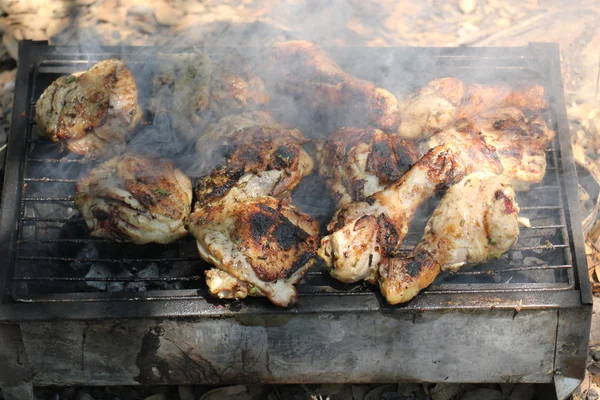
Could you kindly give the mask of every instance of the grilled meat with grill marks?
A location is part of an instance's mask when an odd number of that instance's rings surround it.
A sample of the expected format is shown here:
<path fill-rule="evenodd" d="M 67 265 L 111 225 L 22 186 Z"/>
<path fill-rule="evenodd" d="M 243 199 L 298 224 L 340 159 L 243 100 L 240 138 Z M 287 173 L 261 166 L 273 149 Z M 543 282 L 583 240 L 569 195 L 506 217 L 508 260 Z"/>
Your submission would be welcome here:
<path fill-rule="evenodd" d="M 475 118 L 475 126 L 482 134 L 490 145 L 494 146 L 504 168 L 503 174 L 509 179 L 512 186 L 518 191 L 528 190 L 532 184 L 541 182 L 544 177 L 546 169 L 546 149 L 548 145 L 554 139 L 555 131 L 548 128 L 543 118 L 537 116 L 527 119 L 518 108 L 512 107 L 511 108 L 497 109 L 486 112 Z"/>
<path fill-rule="evenodd" d="M 172 125 L 176 128 L 189 140 L 195 139 L 200 131 L 209 123 L 219 118 L 251 108 L 258 108 L 268 103 L 270 99 L 262 80 L 252 72 L 242 56 L 238 54 L 232 54 L 215 62 L 202 53 L 188 53 L 176 55 L 160 56 L 166 58 L 165 62 L 159 62 L 159 70 L 153 80 L 152 107 L 157 115 L 169 115 Z"/>
<path fill-rule="evenodd" d="M 199 178 L 195 188 L 197 200 L 194 211 L 186 220 L 186 227 L 197 240 L 201 257 L 217 267 L 206 272 L 207 283 L 212 294 L 220 298 L 238 299 L 248 296 L 265 296 L 278 306 L 287 306 L 295 302 L 296 292 L 294 285 L 314 263 L 318 244 L 318 223 L 309 216 L 300 212 L 286 200 L 302 178 L 312 171 L 313 161 L 301 146 L 306 140 L 300 131 L 283 127 L 264 112 L 246 112 L 241 114 L 224 118 L 209 127 L 197 141 L 197 151 L 203 155 L 208 149 L 222 161 L 211 170 L 213 162 L 207 162 L 209 172 Z"/>
<path fill-rule="evenodd" d="M 126 136 L 140 121 L 142 112 L 138 105 L 138 95 L 134 76 L 121 60 L 110 59 L 99 62 L 86 72 L 62 77 L 53 82 L 43 93 L 37 101 L 35 119 L 41 133 L 55 142 L 66 141 L 68 150 L 86 156 L 95 157 L 118 152 L 124 148 Z"/>
<path fill-rule="evenodd" d="M 367 197 L 365 201 L 350 203 L 337 211 L 327 228 L 330 233 L 321 240 L 319 255 L 325 262 L 331 275 L 342 282 L 354 282 L 365 279 L 375 283 L 380 260 L 396 253 L 400 247 L 413 217 L 419 206 L 436 192 L 460 180 L 465 175 L 476 169 L 476 165 L 471 164 L 473 157 L 463 153 L 456 144 L 449 143 L 434 148 L 419 160 L 401 179 L 384 190 Z M 488 169 L 502 172 L 502 167 L 494 152 L 486 149 Z"/>
<path fill-rule="evenodd" d="M 455 78 L 440 78 L 432 81 L 400 103 L 401 123 L 397 132 L 402 138 L 414 140 L 430 136 L 452 126 L 458 120 L 465 119 L 472 120 L 485 111 L 497 108 L 514 107 L 535 112 L 547 109 L 548 105 L 544 97 L 544 88 L 539 85 L 525 85 L 519 88 L 513 88 L 504 83 L 485 85 L 474 84 L 466 85 L 461 81 Z"/>
<path fill-rule="evenodd" d="M 503 177 L 487 172 L 477 172 L 467 176 L 460 182 L 449 188 L 426 225 L 424 236 L 409 255 L 385 258 L 380 261 L 379 272 L 380 289 L 390 304 L 396 304 L 408 301 L 416 296 L 418 292 L 431 284 L 439 273 L 444 270 L 456 270 L 462 266 L 483 263 L 493 258 L 499 258 L 518 240 L 519 230 L 517 219 L 519 210 L 512 187 L 506 183 Z"/>
<path fill-rule="evenodd" d="M 502 174 L 507 177 L 515 190 L 519 191 L 528 190 L 531 185 L 542 181 L 546 168 L 546 148 L 553 139 L 555 134 L 553 130 L 549 129 L 543 119 L 537 116 L 528 120 L 518 108 L 512 107 L 508 108 L 490 110 L 472 119 L 465 119 L 457 121 L 455 125 L 430 137 L 421 147 L 422 154 L 434 147 L 448 143 L 456 144 L 467 153 L 479 157 L 483 152 L 478 149 L 482 146 L 492 146 L 503 166 Z M 486 170 L 485 164 L 479 164 L 478 170 Z"/>
<path fill-rule="evenodd" d="M 192 197 L 192 187 L 189 178 L 175 168 L 170 161 L 139 154 L 125 154 L 111 159 L 92 169 L 88 175 L 77 183 L 76 188 L 75 205 L 83 216 L 93 236 L 107 238 L 119 242 L 130 242 L 138 244 L 153 243 L 169 243 L 188 234 L 183 225 L 183 220 L 190 212 Z"/>
<path fill-rule="evenodd" d="M 328 139 L 316 144 L 317 159 L 319 163 L 319 172 L 339 206 L 355 201 L 362 201 L 367 197 L 385 188 L 402 177 L 410 167 L 418 158 L 418 150 L 413 142 L 403 140 L 395 135 L 388 135 L 378 129 L 342 128 L 331 134 Z"/>
<path fill-rule="evenodd" d="M 198 179 L 196 186 L 197 208 L 224 197 L 229 194 L 235 199 L 251 197 L 268 196 L 285 197 L 298 185 L 302 178 L 310 174 L 313 168 L 313 160 L 301 146 L 306 141 L 300 131 L 286 129 L 275 123 L 250 125 L 234 132 L 227 129 L 221 131 L 224 143 L 222 148 L 214 154 L 221 154 L 224 160 L 210 172 Z M 230 121 L 225 124 L 230 128 L 235 125 L 229 125 Z"/>
<path fill-rule="evenodd" d="M 279 43 L 266 47 L 264 67 L 265 78 L 274 79 L 277 84 L 278 90 L 285 94 L 292 95 L 305 101 L 311 108 L 337 115 L 356 114 L 368 115 L 372 123 L 377 127 L 383 130 L 392 130 L 397 128 L 399 121 L 398 101 L 391 93 L 371 83 L 353 77 L 340 68 L 334 60 L 322 49 L 315 44 L 307 41 L 289 41 Z"/>
<path fill-rule="evenodd" d="M 205 173 L 222 163 L 224 159 L 230 158 L 235 149 L 244 146 L 253 146 L 253 140 L 263 141 L 271 137 L 280 144 L 284 144 L 287 140 L 293 148 L 305 143 L 306 139 L 299 130 L 286 127 L 273 119 L 270 113 L 263 111 L 247 111 L 242 113 L 224 117 L 209 126 L 199 134 L 196 144 L 196 151 L 202 163 L 201 170 Z M 269 132 L 261 139 L 261 131 Z"/>
<path fill-rule="evenodd" d="M 271 197 L 236 199 L 228 196 L 225 200 L 214 202 L 198 209 L 186 219 L 186 227 L 197 240 L 200 255 L 220 270 L 211 270 L 207 272 L 207 283 L 212 294 L 220 298 L 243 298 L 249 295 L 264 295 L 275 304 L 286 307 L 296 302 L 296 290 L 294 285 L 313 264 L 316 256 L 318 237 L 318 223 L 310 217 L 300 212 L 285 201 Z"/>

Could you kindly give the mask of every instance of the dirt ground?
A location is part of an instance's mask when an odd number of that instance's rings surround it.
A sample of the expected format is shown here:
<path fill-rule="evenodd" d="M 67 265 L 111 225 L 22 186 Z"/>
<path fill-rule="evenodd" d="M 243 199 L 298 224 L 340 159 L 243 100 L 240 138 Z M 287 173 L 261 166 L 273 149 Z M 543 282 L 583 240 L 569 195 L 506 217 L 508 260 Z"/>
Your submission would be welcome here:
<path fill-rule="evenodd" d="M 359 0 L 292 0 L 284 2 L 272 0 L 176 1 L 154 0 L 0 0 L 0 30 L 2 45 L 0 51 L 0 147 L 4 142 L 10 114 L 19 39 L 50 40 L 53 44 L 126 45 L 222 45 L 242 43 L 249 38 L 260 40 L 267 38 L 303 38 L 328 46 L 525 46 L 531 42 L 556 42 L 560 43 L 562 68 L 573 147 L 577 162 L 587 168 L 593 176 L 600 177 L 600 102 L 599 98 L 600 60 L 600 7 L 597 1 L 536 0 L 425 0 L 364 2 Z M 533 399 L 536 393 L 528 385 L 386 385 L 380 386 L 326 385 L 317 387 L 297 387 L 288 393 L 285 389 L 234 387 L 211 394 L 196 388 L 172 389 L 178 392 L 139 392 L 115 395 L 120 398 L 135 398 L 141 396 L 154 400 L 165 398 L 239 399 L 260 398 L 279 399 L 298 398 L 411 399 L 430 398 L 436 400 L 463 399 Z M 597 399 L 600 395 L 600 315 L 594 313 L 594 327 L 590 347 L 589 375 L 573 399 Z M 590 276 L 595 292 L 600 292 L 600 226 L 592 222 L 586 239 Z M 108 398 L 91 390 L 55 389 L 41 393 L 42 397 L 55 394 L 61 398 L 93 399 Z"/>

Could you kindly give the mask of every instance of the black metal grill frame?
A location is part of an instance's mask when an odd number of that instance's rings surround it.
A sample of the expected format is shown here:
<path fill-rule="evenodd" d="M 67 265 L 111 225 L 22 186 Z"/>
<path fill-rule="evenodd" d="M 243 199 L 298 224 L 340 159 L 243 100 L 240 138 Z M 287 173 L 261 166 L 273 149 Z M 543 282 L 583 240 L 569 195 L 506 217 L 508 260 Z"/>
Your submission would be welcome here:
<path fill-rule="evenodd" d="M 565 271 L 565 280 L 555 284 L 497 284 L 443 284 L 432 287 L 408 304 L 400 307 L 389 307 L 373 289 L 360 285 L 335 289 L 327 284 L 321 286 L 299 285 L 300 301 L 298 306 L 285 312 L 393 310 L 400 312 L 431 309 L 480 308 L 511 308 L 515 309 L 561 307 L 575 307 L 582 304 L 591 304 L 591 290 L 589 286 L 577 192 L 577 179 L 570 142 L 563 95 L 557 46 L 549 44 L 533 44 L 522 48 L 479 48 L 439 49 L 435 48 L 331 50 L 343 66 L 345 56 L 349 62 L 358 51 L 369 56 L 401 52 L 417 62 L 434 60 L 436 66 L 455 63 L 465 68 L 534 69 L 542 79 L 553 111 L 552 121 L 557 132 L 556 139 L 547 152 L 549 164 L 546 180 L 554 184 L 541 189 L 559 191 L 560 204 L 537 207 L 520 206 L 524 216 L 529 211 L 558 212 L 558 223 L 534 227 L 530 230 L 557 229 L 562 242 L 518 248 L 518 243 L 513 251 L 542 250 L 564 252 L 565 263 L 533 266 L 528 269 Z M 68 262 L 69 258 L 57 259 L 19 253 L 19 248 L 28 242 L 21 240 L 23 222 L 65 222 L 61 219 L 25 217 L 24 204 L 34 201 L 72 201 L 72 196 L 29 198 L 24 188 L 26 184 L 60 183 L 73 184 L 73 179 L 34 177 L 27 176 L 27 165 L 32 162 L 85 163 L 79 159 L 41 160 L 28 158 L 32 142 L 34 94 L 38 71 L 46 65 L 94 62 L 112 55 L 123 55 L 126 60 L 146 51 L 141 48 L 104 49 L 97 54 L 84 57 L 78 48 L 57 48 L 48 46 L 46 42 L 24 41 L 20 46 L 20 60 L 7 157 L 0 223 L 0 256 L 3 261 L 0 278 L 0 320 L 64 318 L 91 318 L 202 315 L 226 315 L 230 313 L 254 313 L 275 312 L 275 308 L 263 299 L 250 299 L 243 302 L 222 302 L 211 299 L 201 287 L 193 289 L 111 293 L 104 292 L 54 293 L 39 295 L 19 295 L 15 289 L 19 283 L 60 281 L 69 283 L 94 280 L 109 282 L 124 278 L 101 278 L 21 276 L 16 266 L 19 260 L 51 261 Z M 491 274 L 484 268 L 458 271 L 454 276 Z M 194 261 L 199 256 L 164 259 L 142 259 L 146 262 Z M 172 281 L 203 281 L 201 273 L 193 276 L 160 278 Z M 140 260 L 108 259 L 100 257 L 99 261 L 114 263 L 133 263 Z M 312 271 L 307 278 L 328 281 L 321 271 Z M 72 243 L 97 242 L 99 239 L 66 239 Z M 135 278 L 131 281 L 156 281 L 156 278 Z M 409 248 L 415 241 L 408 239 L 404 247 Z M 492 273 L 512 272 L 505 268 Z"/>

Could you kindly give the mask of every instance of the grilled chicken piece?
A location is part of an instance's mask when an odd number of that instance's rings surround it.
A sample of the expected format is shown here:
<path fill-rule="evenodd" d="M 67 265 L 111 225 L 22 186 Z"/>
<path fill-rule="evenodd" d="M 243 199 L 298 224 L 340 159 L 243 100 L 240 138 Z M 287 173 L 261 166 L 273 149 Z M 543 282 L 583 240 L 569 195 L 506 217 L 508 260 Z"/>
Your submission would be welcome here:
<path fill-rule="evenodd" d="M 544 88 L 539 85 L 525 85 L 517 89 L 510 86 L 504 83 L 499 83 L 492 85 L 485 85 L 473 84 L 469 86 L 466 94 L 459 107 L 457 108 L 456 119 L 470 118 L 478 116 L 484 111 L 496 108 L 512 107 L 516 107 L 522 110 L 539 111 L 547 109 L 548 105 L 544 96 Z"/>
<path fill-rule="evenodd" d="M 236 147 L 251 145 L 261 130 L 272 132 L 276 141 L 278 130 L 281 140 L 277 140 L 282 143 L 288 139 L 293 146 L 305 143 L 306 139 L 299 130 L 286 127 L 273 119 L 270 113 L 263 111 L 246 111 L 241 113 L 221 118 L 216 122 L 211 124 L 199 134 L 196 143 L 196 152 L 201 160 L 201 170 L 205 172 L 210 171 L 222 162 L 224 158 L 229 158 Z"/>
<path fill-rule="evenodd" d="M 196 208 L 202 207 L 229 194 L 232 199 L 265 196 L 286 197 L 298 185 L 302 178 L 310 174 L 313 168 L 313 160 L 301 146 L 306 141 L 300 131 L 285 129 L 276 125 L 256 125 L 243 128 L 234 135 L 227 131 L 223 132 L 224 148 L 214 153 L 223 155 L 224 161 L 211 171 L 198 179 L 195 190 L 197 199 Z"/>
<path fill-rule="evenodd" d="M 322 49 L 315 44 L 307 41 L 289 41 L 275 44 L 266 48 L 264 74 L 271 79 L 275 79 L 278 89 L 285 94 L 292 95 L 296 98 L 300 98 L 312 108 L 322 110 L 337 115 L 344 114 L 368 115 L 372 123 L 377 127 L 383 130 L 392 130 L 397 128 L 399 121 L 398 101 L 391 93 L 370 83 L 353 77 L 340 68 L 332 58 Z"/>
<path fill-rule="evenodd" d="M 458 120 L 465 118 L 471 120 L 486 111 L 497 108 L 514 107 L 535 112 L 547 109 L 548 105 L 544 97 L 544 88 L 539 85 L 531 85 L 516 89 L 503 83 L 488 85 L 471 84 L 467 86 L 461 81 L 455 78 L 440 78 L 432 81 L 400 103 L 401 123 L 397 132 L 403 139 L 414 140 L 430 136 L 452 126 Z"/>
<path fill-rule="evenodd" d="M 477 166 L 471 164 L 473 157 L 464 153 L 455 144 L 449 143 L 431 150 L 412 167 L 401 179 L 384 190 L 376 193 L 361 202 L 350 203 L 337 211 L 327 228 L 330 233 L 321 240 L 319 255 L 325 262 L 331 275 L 342 282 L 354 282 L 364 279 L 374 283 L 376 281 L 379 261 L 394 254 L 399 250 L 413 217 L 419 206 L 436 192 L 460 180 L 465 175 L 475 170 Z M 502 167 L 493 151 L 487 148 L 485 154 L 489 155 L 486 168 L 501 173 Z M 482 155 L 480 162 L 485 161 Z"/>
<path fill-rule="evenodd" d="M 110 59 L 99 62 L 86 72 L 62 77 L 53 82 L 41 95 L 36 105 L 35 119 L 41 133 L 55 142 L 66 141 L 68 149 L 75 153 L 91 157 L 97 157 L 118 152 L 124 148 L 127 134 L 137 125 L 141 118 L 142 111 L 138 104 L 138 95 L 134 76 L 122 61 L 115 59 Z"/>
<path fill-rule="evenodd" d="M 314 162 L 301 146 L 306 140 L 300 131 L 287 128 L 273 120 L 267 112 L 246 112 L 241 114 L 224 118 L 209 127 L 197 141 L 198 154 L 213 153 L 222 161 L 198 180 L 195 190 L 197 199 L 194 212 L 186 220 L 186 227 L 197 240 L 201 257 L 217 267 L 206 272 L 207 283 L 212 294 L 220 298 L 240 299 L 249 296 L 265 296 L 278 306 L 287 306 L 295 302 L 296 292 L 294 285 L 314 263 L 318 242 L 318 223 L 308 215 L 302 213 L 285 200 L 303 177 L 311 173 Z M 214 161 L 209 161 L 206 168 L 210 168 Z"/>
<path fill-rule="evenodd" d="M 186 227 L 197 240 L 200 255 L 220 270 L 211 270 L 207 272 L 207 283 L 212 294 L 221 298 L 243 298 L 249 295 L 263 295 L 278 306 L 288 306 L 296 302 L 296 290 L 294 286 L 315 261 L 318 239 L 318 223 L 282 200 L 271 197 L 249 198 L 238 200 L 227 196 L 227 200 L 215 202 L 198 209 L 186 219 Z"/>
<path fill-rule="evenodd" d="M 386 134 L 380 130 L 372 128 L 363 129 L 357 128 L 343 128 L 332 133 L 328 139 L 316 144 L 317 159 L 319 163 L 319 171 L 339 207 L 354 201 L 362 201 L 367 197 L 385 188 L 402 177 L 410 167 L 418 158 L 418 150 L 413 142 L 401 140 L 398 136 Z"/>
<path fill-rule="evenodd" d="M 250 108 L 260 107 L 268 103 L 270 99 L 262 80 L 253 73 L 241 55 L 231 55 L 215 62 L 202 53 L 189 53 L 177 55 L 159 56 L 167 59 L 159 63 L 159 70 L 153 80 L 152 107 L 157 115 L 169 115 L 173 126 L 182 132 L 186 139 L 191 140 L 197 138 L 197 132 L 202 130 L 206 125 L 216 119 Z"/>
<path fill-rule="evenodd" d="M 125 154 L 111 159 L 92 169 L 88 175 L 77 183 L 76 188 L 75 205 L 84 217 L 92 236 L 106 238 L 119 242 L 130 242 L 138 244 L 155 243 L 169 243 L 188 234 L 183 225 L 183 220 L 190 212 L 192 197 L 192 187 L 190 179 L 174 167 L 170 161 L 139 154 Z"/>
<path fill-rule="evenodd" d="M 506 183 L 504 178 L 488 172 L 477 172 L 467 176 L 460 182 L 449 188 L 426 225 L 423 238 L 409 255 L 392 257 L 381 260 L 379 268 L 379 280 L 381 292 L 390 304 L 396 304 L 408 301 L 415 297 L 419 291 L 430 285 L 441 271 L 448 270 L 457 271 L 461 266 L 483 263 L 493 258 L 499 258 L 518 240 L 519 230 L 517 219 L 519 210 L 512 187 Z"/>
<path fill-rule="evenodd" d="M 520 191 L 528 190 L 532 184 L 541 182 L 545 174 L 546 168 L 546 147 L 554 140 L 555 132 L 548 128 L 543 118 L 536 116 L 528 120 L 518 108 L 512 107 L 501 109 L 495 109 L 482 114 L 475 119 L 475 127 L 481 131 L 487 143 L 495 147 L 504 169 L 503 173 L 510 181 L 515 190 Z"/>
<path fill-rule="evenodd" d="M 398 131 L 400 137 L 411 140 L 419 139 L 423 136 L 427 137 L 446 128 L 454 121 L 456 113 L 456 109 L 466 92 L 465 84 L 461 81 L 455 78 L 443 78 L 431 81 L 424 87 L 409 96 L 400 103 L 401 122 Z"/>

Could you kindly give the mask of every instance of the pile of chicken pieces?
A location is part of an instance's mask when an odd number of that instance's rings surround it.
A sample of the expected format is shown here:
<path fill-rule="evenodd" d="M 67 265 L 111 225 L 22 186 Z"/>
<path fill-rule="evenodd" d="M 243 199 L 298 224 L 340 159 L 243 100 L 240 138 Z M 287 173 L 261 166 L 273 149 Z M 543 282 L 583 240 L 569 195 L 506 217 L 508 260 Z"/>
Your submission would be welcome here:
<path fill-rule="evenodd" d="M 169 243 L 191 233 L 196 240 L 200 256 L 214 266 L 205 273 L 210 293 L 221 299 L 240 299 L 250 296 L 265 296 L 277 306 L 289 306 L 298 300 L 295 285 L 320 257 L 332 277 L 343 282 L 367 281 L 378 285 L 389 304 L 406 303 L 434 281 L 439 272 L 481 263 L 501 256 L 518 240 L 519 230 L 515 193 L 543 180 L 546 167 L 546 148 L 555 135 L 539 114 L 548 108 L 541 85 L 515 89 L 503 84 L 467 84 L 455 78 L 438 78 L 401 101 L 385 89 L 346 73 L 323 49 L 307 41 L 288 41 L 265 46 L 257 73 L 234 56 L 220 64 L 199 53 L 175 56 L 159 70 L 153 83 L 152 111 L 169 115 L 183 140 L 191 142 L 203 163 L 195 184 L 171 162 L 155 154 L 138 154 L 125 145 L 141 117 L 134 76 L 120 60 L 105 60 L 86 72 L 58 79 L 41 95 L 36 108 L 36 118 L 41 134 L 86 157 L 111 157 L 77 183 L 75 204 L 84 217 L 92 235 L 120 242 L 145 243 Z M 268 110 L 274 96 L 292 96 L 299 105 L 330 115 L 357 114 L 366 116 L 367 126 L 342 126 L 324 139 L 313 143 L 314 159 L 303 133 L 275 120 Z M 313 172 L 316 166 L 338 208 L 321 237 L 318 221 L 294 206 L 291 195 L 302 180 Z M 446 191 L 426 225 L 421 241 L 408 254 L 400 249 L 418 208 L 436 193 Z"/>

